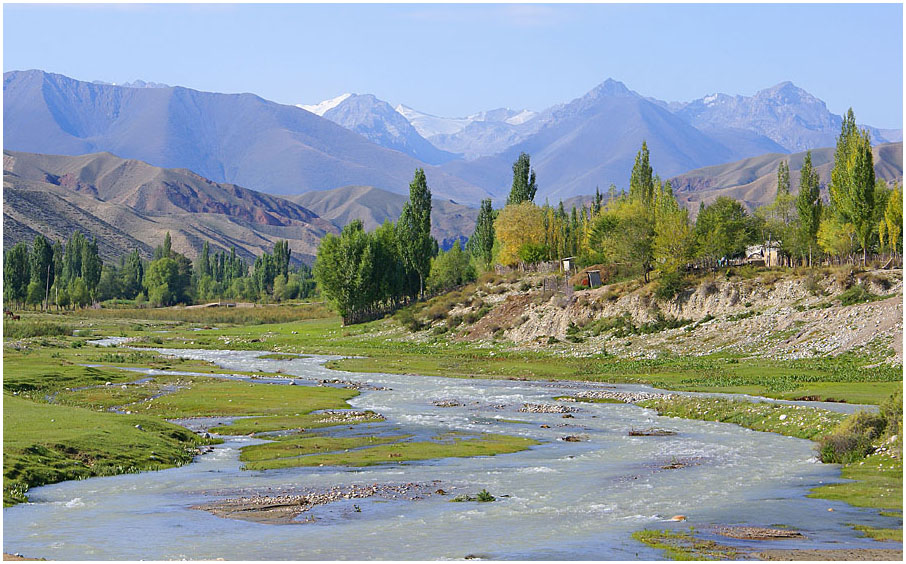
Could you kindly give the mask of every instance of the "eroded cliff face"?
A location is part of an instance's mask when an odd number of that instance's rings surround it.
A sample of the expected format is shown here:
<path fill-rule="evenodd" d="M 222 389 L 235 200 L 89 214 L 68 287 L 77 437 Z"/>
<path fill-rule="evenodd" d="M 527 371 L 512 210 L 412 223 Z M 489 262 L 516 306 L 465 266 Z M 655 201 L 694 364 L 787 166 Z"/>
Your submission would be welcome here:
<path fill-rule="evenodd" d="M 867 346 L 881 360 L 902 362 L 902 271 L 871 271 L 848 276 L 839 270 L 804 276 L 779 270 L 764 272 L 750 279 L 710 275 L 670 300 L 656 299 L 652 287 L 629 283 L 573 292 L 545 293 L 537 284 L 540 278 L 478 287 L 476 293 L 482 305 L 459 305 L 450 310 L 449 315 L 467 317 L 481 306 L 488 312 L 472 324 L 464 324 L 455 338 L 469 340 L 505 339 L 523 348 L 543 348 L 559 342 L 567 343 L 567 352 L 581 353 L 605 351 L 623 356 L 654 356 L 667 353 L 697 355 L 723 351 L 788 358 L 833 355 Z M 864 290 L 873 296 L 872 301 L 844 306 L 840 299 Z"/>

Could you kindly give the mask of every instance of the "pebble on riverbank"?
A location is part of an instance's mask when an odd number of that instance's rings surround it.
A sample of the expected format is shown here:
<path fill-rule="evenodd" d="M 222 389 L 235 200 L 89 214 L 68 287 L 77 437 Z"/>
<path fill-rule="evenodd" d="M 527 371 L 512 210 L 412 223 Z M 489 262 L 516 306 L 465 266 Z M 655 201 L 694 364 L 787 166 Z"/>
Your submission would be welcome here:
<path fill-rule="evenodd" d="M 299 516 L 315 507 L 350 499 L 363 499 L 375 496 L 385 499 L 401 499 L 414 501 L 431 495 L 439 482 L 427 484 L 412 483 L 400 484 L 387 484 L 355 485 L 347 487 L 334 487 L 326 490 L 314 491 L 298 494 L 288 494 L 264 496 L 255 495 L 216 501 L 190 507 L 193 509 L 206 511 L 218 517 L 243 520 L 267 524 L 303 524 L 313 522 L 314 519 L 296 520 Z"/>
<path fill-rule="evenodd" d="M 553 404 L 542 404 L 524 403 L 518 412 L 531 413 L 569 413 L 578 411 L 577 409 L 572 407 Z"/>

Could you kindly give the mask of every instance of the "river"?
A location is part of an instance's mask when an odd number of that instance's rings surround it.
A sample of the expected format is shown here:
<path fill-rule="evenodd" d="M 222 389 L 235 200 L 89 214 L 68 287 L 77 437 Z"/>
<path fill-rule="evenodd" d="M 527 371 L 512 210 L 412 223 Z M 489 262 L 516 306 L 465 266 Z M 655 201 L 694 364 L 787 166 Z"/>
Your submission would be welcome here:
<path fill-rule="evenodd" d="M 631 532 L 644 528 L 695 529 L 705 537 L 739 548 L 881 548 L 901 545 L 863 539 L 847 523 L 892 527 L 894 520 L 878 516 L 876 511 L 805 497 L 812 486 L 839 481 L 839 466 L 818 464 L 812 442 L 748 430 L 735 425 L 658 417 L 653 411 L 626 404 L 569 404 L 579 409 L 570 420 L 558 414 L 517 412 L 523 403 L 556 403 L 551 398 L 581 389 L 640 389 L 632 386 L 442 378 L 413 375 L 353 374 L 326 369 L 322 364 L 333 357 L 311 356 L 290 360 L 261 360 L 261 352 L 163 349 L 164 353 L 211 361 L 228 370 L 280 372 L 307 384 L 323 379 L 355 380 L 390 389 L 363 392 L 349 403 L 384 414 L 386 422 L 368 425 L 377 434 L 412 434 L 421 439 L 447 431 L 496 432 L 533 438 L 543 443 L 522 452 L 491 457 L 459 458 L 361 468 L 303 468 L 261 471 L 241 470 L 238 448 L 262 441 L 247 437 L 231 437 L 192 464 L 168 470 L 67 482 L 31 489 L 29 503 L 3 509 L 4 551 L 61 560 L 216 559 L 240 560 L 453 559 L 471 555 L 497 559 L 618 560 L 661 559 L 662 554 L 630 538 Z M 450 496 L 432 495 L 416 501 L 357 500 L 361 512 L 345 501 L 315 509 L 313 524 L 273 525 L 226 519 L 189 507 L 221 498 L 356 484 L 433 483 L 449 492 L 474 493 L 484 488 L 499 498 L 495 503 L 449 503 Z M 727 539 L 708 532 L 714 525 L 795 526 L 807 539 L 764 542 Z M 678 432 L 671 437 L 631 437 L 627 431 L 655 426 Z M 460 407 L 436 407 L 433 400 L 456 399 Z M 673 471 L 661 468 L 677 459 L 690 465 Z M 677 513 L 688 516 L 686 524 L 666 521 Z M 581 436 L 582 442 L 564 442 L 566 435 Z"/>

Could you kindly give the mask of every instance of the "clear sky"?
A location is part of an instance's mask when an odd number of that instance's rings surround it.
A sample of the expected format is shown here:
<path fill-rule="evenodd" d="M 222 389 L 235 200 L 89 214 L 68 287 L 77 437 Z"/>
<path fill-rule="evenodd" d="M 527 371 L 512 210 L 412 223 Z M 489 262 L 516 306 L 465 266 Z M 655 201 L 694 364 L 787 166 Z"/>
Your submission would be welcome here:
<path fill-rule="evenodd" d="M 903 9 L 901 4 L 722 5 L 718 4 L 576 5 L 551 4 L 395 5 L 238 5 L 7 5 L 3 6 L 3 70 L 38 68 L 84 80 L 122 82 L 140 79 L 217 92 L 251 92 L 280 103 L 314 103 L 347 92 L 368 93 L 433 114 L 452 117 L 503 106 L 539 110 L 580 96 L 610 76 L 642 94 L 670 101 L 687 101 L 715 92 L 747 95 L 788 79 L 825 101 L 831 111 L 840 114 L 852 105 L 859 122 L 881 127 L 903 127 Z"/>

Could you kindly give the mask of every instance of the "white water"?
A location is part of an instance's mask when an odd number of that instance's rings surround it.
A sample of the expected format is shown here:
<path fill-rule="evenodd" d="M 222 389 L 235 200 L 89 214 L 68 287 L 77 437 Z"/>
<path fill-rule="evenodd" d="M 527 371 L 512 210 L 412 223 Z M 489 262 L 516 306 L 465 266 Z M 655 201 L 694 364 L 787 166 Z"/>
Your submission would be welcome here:
<path fill-rule="evenodd" d="M 256 352 L 174 350 L 165 352 L 214 362 L 230 370 L 280 371 L 309 381 L 330 378 L 364 381 L 392 389 L 364 392 L 350 402 L 357 408 L 372 409 L 386 415 L 387 422 L 368 426 L 376 433 L 413 433 L 418 439 L 451 430 L 498 432 L 535 438 L 544 444 L 516 454 L 360 468 L 305 468 L 251 473 L 240 469 L 237 448 L 260 440 L 236 437 L 184 468 L 50 485 L 29 491 L 30 503 L 4 509 L 4 551 L 56 559 L 391 559 L 461 558 L 468 554 L 511 559 L 658 559 L 662 555 L 629 538 L 632 531 L 650 527 L 705 531 L 712 525 L 790 525 L 799 528 L 809 539 L 797 541 L 748 542 L 719 538 L 723 543 L 741 547 L 776 548 L 836 548 L 888 546 L 859 537 L 846 522 L 893 526 L 894 520 L 878 517 L 877 512 L 804 497 L 812 486 L 838 480 L 839 467 L 817 463 L 812 442 L 716 423 L 663 418 L 637 406 L 616 404 L 569 404 L 581 410 L 568 420 L 557 414 L 518 413 L 521 403 L 556 403 L 550 398 L 575 392 L 576 383 L 561 384 L 336 372 L 320 366 L 328 357 L 309 357 L 292 360 L 262 360 Z M 344 504 L 315 510 L 316 523 L 279 526 L 224 519 L 188 507 L 226 496 L 353 484 L 426 482 L 436 479 L 447 492 L 473 494 L 483 488 L 502 498 L 492 504 L 449 503 L 450 496 L 434 495 L 418 501 L 362 501 L 360 514 Z M 665 437 L 628 437 L 627 430 L 652 426 L 673 429 L 679 434 Z M 695 461 L 695 465 L 676 470 L 660 469 L 674 459 Z M 456 398 L 463 407 L 438 408 L 431 401 Z M 679 513 L 688 516 L 688 523 L 670 523 L 663 520 Z M 557 440 L 565 435 L 582 435 L 588 440 L 576 443 Z M 524 424 L 493 421 L 502 418 L 529 422 Z"/>

